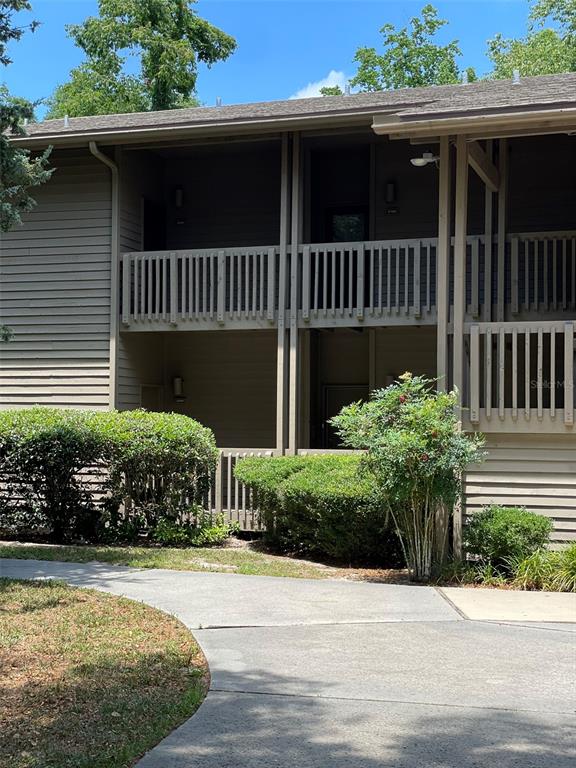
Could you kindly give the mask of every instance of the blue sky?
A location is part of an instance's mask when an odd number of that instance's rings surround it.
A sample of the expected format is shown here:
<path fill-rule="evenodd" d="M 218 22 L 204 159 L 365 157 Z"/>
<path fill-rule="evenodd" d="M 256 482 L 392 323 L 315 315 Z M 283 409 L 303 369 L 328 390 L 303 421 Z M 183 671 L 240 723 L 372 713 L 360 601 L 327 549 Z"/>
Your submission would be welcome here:
<path fill-rule="evenodd" d="M 198 82 L 198 96 L 204 104 L 213 104 L 218 96 L 227 104 L 239 102 L 287 98 L 296 94 L 307 95 L 315 92 L 318 84 L 330 76 L 330 81 L 338 81 L 354 73 L 353 56 L 359 45 L 379 45 L 379 28 L 386 22 L 405 25 L 411 16 L 417 15 L 426 0 L 397 2 L 389 0 L 200 0 L 196 7 L 199 14 L 235 37 L 238 42 L 237 52 L 227 61 L 201 71 Z M 13 94 L 36 100 L 48 96 L 56 85 L 66 80 L 69 70 L 83 59 L 81 53 L 66 36 L 64 25 L 79 22 L 96 12 L 97 0 L 32 0 L 34 10 L 31 17 L 43 23 L 34 35 L 27 35 L 10 49 L 14 63 L 0 74 Z M 437 4 L 441 17 L 451 20 L 442 35 L 444 40 L 458 38 L 463 51 L 462 66 L 472 65 L 481 73 L 488 69 L 485 57 L 486 41 L 498 32 L 508 36 L 520 36 L 525 32 L 528 7 L 526 0 L 454 0 Z"/>

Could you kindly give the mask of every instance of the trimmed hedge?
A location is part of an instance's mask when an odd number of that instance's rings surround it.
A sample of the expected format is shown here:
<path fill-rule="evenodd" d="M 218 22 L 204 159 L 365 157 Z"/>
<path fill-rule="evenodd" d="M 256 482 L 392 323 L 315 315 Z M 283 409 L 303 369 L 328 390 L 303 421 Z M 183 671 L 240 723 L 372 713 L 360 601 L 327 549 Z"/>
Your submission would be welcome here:
<path fill-rule="evenodd" d="M 552 522 L 548 517 L 520 508 L 491 505 L 473 515 L 466 524 L 464 532 L 464 547 L 467 552 L 478 557 L 482 562 L 504 573 L 512 572 L 515 565 L 547 545 L 553 526 Z"/>
<path fill-rule="evenodd" d="M 162 517 L 177 521 L 183 517 L 197 514 L 196 504 L 207 487 L 217 459 L 217 450 L 212 432 L 184 415 L 140 411 L 124 412 L 102 412 L 37 408 L 0 412 L 0 528 L 13 533 L 47 530 L 55 541 L 117 539 L 130 539 L 143 532 L 150 532 Z"/>
<path fill-rule="evenodd" d="M 266 527 L 266 538 L 271 544 L 284 551 L 326 556 L 339 561 L 372 563 L 387 566 L 395 566 L 403 562 L 399 542 L 389 523 L 385 507 L 371 478 L 359 473 L 360 457 L 352 455 L 312 455 L 291 457 L 245 458 L 236 463 L 235 476 L 252 490 L 258 510 Z"/>

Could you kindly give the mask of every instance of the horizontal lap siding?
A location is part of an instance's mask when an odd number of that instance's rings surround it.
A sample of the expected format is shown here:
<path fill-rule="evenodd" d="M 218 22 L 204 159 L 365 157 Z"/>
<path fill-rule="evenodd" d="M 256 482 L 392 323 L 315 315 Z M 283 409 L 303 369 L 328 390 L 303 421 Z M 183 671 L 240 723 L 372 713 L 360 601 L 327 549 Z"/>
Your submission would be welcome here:
<path fill-rule="evenodd" d="M 576 540 L 576 437 L 567 435 L 555 436 L 524 436 L 520 438 L 509 435 L 498 438 L 489 438 L 487 442 L 488 460 L 466 473 L 465 489 L 466 514 L 472 514 L 488 504 L 521 506 L 552 518 L 554 525 L 553 541 Z"/>
<path fill-rule="evenodd" d="M 40 404 L 66 407 L 107 408 L 109 403 L 111 216 L 111 193 L 110 172 L 90 155 L 76 151 L 52 155 L 51 162 L 56 169 L 51 181 L 33 192 L 38 205 L 24 217 L 24 225 L 0 236 L 0 318 L 13 332 L 13 341 L 0 347 L 0 409 Z"/>

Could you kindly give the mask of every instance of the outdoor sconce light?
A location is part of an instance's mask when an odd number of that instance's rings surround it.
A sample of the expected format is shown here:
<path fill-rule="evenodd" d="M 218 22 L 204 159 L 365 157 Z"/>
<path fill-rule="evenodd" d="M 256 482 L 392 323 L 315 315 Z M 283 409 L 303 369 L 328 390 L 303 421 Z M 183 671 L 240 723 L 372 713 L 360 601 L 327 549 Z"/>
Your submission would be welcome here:
<path fill-rule="evenodd" d="M 385 189 L 385 202 L 388 204 L 394 204 L 396 201 L 396 187 L 395 182 L 391 181 L 387 181 Z"/>
<path fill-rule="evenodd" d="M 174 191 L 174 204 L 177 209 L 182 208 L 184 203 L 184 190 L 182 186 L 177 186 Z"/>
<path fill-rule="evenodd" d="M 172 382 L 173 394 L 175 401 L 181 403 L 185 401 L 184 386 L 184 381 L 182 377 L 178 376 L 174 377 Z"/>
<path fill-rule="evenodd" d="M 418 167 L 424 167 L 429 164 L 433 163 L 437 164 L 439 160 L 439 157 L 430 152 L 424 152 L 422 157 L 411 158 L 410 161 L 413 166 Z"/>

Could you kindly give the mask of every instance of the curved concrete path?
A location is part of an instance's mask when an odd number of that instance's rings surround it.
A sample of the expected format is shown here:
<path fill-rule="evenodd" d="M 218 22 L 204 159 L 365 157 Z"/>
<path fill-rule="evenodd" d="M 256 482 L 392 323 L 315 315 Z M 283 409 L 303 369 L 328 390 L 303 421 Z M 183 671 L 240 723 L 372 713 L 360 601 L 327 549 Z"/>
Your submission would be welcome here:
<path fill-rule="evenodd" d="M 95 588 L 140 600 L 173 614 L 191 628 L 207 656 L 211 671 L 211 691 L 196 714 L 138 762 L 139 768 L 501 768 L 571 768 L 575 765 L 576 639 L 569 624 L 469 621 L 440 590 L 424 587 L 151 570 L 139 570 L 106 565 L 0 560 L 0 576 L 19 578 L 62 578 L 72 585 Z"/>

